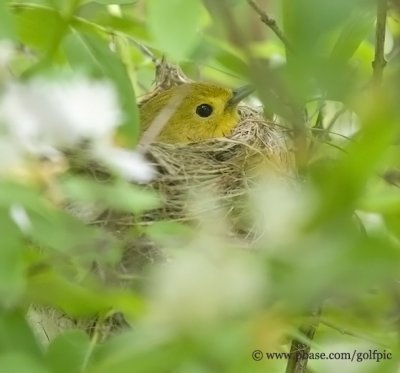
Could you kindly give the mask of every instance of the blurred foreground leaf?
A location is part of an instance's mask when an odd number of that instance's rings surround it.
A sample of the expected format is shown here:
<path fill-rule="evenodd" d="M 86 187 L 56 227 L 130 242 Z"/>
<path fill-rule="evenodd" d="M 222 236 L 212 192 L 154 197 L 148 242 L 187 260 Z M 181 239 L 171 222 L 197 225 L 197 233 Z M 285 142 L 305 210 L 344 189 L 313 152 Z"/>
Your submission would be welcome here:
<path fill-rule="evenodd" d="M 32 274 L 29 278 L 28 291 L 27 295 L 32 303 L 51 306 L 66 312 L 69 316 L 84 317 L 93 316 L 106 313 L 112 310 L 117 309 L 131 316 L 136 315 L 142 311 L 143 304 L 138 297 L 131 293 L 120 291 L 114 292 L 99 288 L 98 289 L 86 287 L 68 281 L 60 275 L 52 270 L 46 269 L 42 270 L 40 268 L 38 273 Z"/>
<path fill-rule="evenodd" d="M 156 194 L 153 192 L 129 183 L 120 180 L 116 182 L 107 184 L 102 184 L 90 179 L 80 178 L 75 177 L 63 180 L 61 186 L 67 197 L 79 201 L 92 202 L 99 206 L 103 206 L 116 209 L 122 211 L 133 213 L 139 213 L 159 207 L 160 202 Z"/>
<path fill-rule="evenodd" d="M 0 223 L 3 234 L 0 243 L 0 307 L 3 306 L 9 307 L 17 302 L 22 295 L 26 284 L 24 274 L 25 266 L 23 260 L 23 241 L 20 233 L 16 225 L 11 221 L 7 210 L 0 208 Z"/>
<path fill-rule="evenodd" d="M 172 0 L 168 1 L 160 0 L 149 0 L 147 3 L 148 26 L 153 36 L 157 46 L 168 54 L 172 59 L 181 60 L 186 58 L 193 49 L 200 41 L 199 31 L 201 23 L 201 18 L 203 14 L 202 3 L 198 0 L 193 0 L 189 1 L 183 0 Z"/>
<path fill-rule="evenodd" d="M 37 363 L 43 361 L 43 356 L 42 352 L 38 346 L 34 336 L 26 321 L 22 311 L 15 310 L 7 312 L 4 311 L 0 312 L 0 349 L 1 353 L 27 353 Z M 30 370 L 9 370 L 0 368 L 0 372 L 21 372 L 25 371 L 27 372 Z M 0 366 L 5 366 L 0 364 Z"/>
<path fill-rule="evenodd" d="M 87 50 L 100 68 L 106 77 L 110 78 L 114 82 L 119 94 L 121 105 L 127 115 L 123 125 L 118 130 L 122 134 L 126 144 L 131 146 L 136 143 L 139 132 L 139 114 L 136 102 L 136 97 L 133 86 L 126 68 L 119 57 L 110 51 L 108 42 L 100 38 L 92 35 L 81 33 L 79 36 L 80 40 L 86 45 Z"/>
<path fill-rule="evenodd" d="M 79 372 L 83 371 L 86 356 L 90 348 L 90 340 L 88 336 L 84 331 L 78 330 L 71 330 L 63 333 L 56 337 L 49 345 L 46 355 L 46 359 L 54 372 L 61 373 L 66 373 Z"/>

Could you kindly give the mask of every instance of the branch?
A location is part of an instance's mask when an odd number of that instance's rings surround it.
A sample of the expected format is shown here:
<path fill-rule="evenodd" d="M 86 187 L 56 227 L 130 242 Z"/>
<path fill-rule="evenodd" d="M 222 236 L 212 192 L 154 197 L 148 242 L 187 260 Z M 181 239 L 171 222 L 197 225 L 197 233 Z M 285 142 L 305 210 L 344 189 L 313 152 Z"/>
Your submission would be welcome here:
<path fill-rule="evenodd" d="M 373 80 L 376 85 L 380 85 L 382 81 L 383 71 L 387 63 L 385 59 L 384 50 L 385 39 L 386 31 L 387 9 L 387 0 L 377 0 L 377 17 L 376 22 L 375 45 L 375 57 L 372 63 L 373 69 Z"/>
<path fill-rule="evenodd" d="M 262 10 L 258 4 L 253 0 L 248 0 L 248 3 L 255 11 L 260 17 L 261 21 L 271 29 L 282 42 L 287 50 L 292 50 L 289 40 L 286 37 L 283 32 L 279 27 L 276 22 L 275 19 L 271 18 L 266 12 Z"/>
<path fill-rule="evenodd" d="M 311 348 L 310 344 L 303 341 L 298 338 L 293 338 L 290 351 L 290 356 L 286 368 L 286 373 L 307 373 L 307 368 L 308 359 L 307 357 Z M 315 334 L 319 323 L 319 319 L 321 311 L 320 307 L 316 308 L 310 316 L 309 321 L 300 327 L 299 331 L 304 338 L 309 341 L 313 340 Z"/>

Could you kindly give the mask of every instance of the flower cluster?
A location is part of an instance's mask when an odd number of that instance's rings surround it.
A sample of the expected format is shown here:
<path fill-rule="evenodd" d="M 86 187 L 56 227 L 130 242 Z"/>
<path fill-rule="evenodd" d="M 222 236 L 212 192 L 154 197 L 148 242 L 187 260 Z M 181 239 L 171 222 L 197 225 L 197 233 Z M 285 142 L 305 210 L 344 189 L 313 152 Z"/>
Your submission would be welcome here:
<path fill-rule="evenodd" d="M 76 75 L 67 80 L 34 79 L 25 83 L 13 82 L 8 83 L 0 97 L 0 172 L 4 174 L 20 166 L 30 158 L 42 158 L 55 159 L 62 156 L 62 150 L 79 148 L 83 143 L 88 144 L 92 156 L 104 163 L 127 179 L 133 181 L 144 183 L 149 182 L 153 176 L 153 170 L 139 153 L 116 147 L 113 143 L 114 130 L 123 122 L 123 113 L 118 104 L 118 97 L 112 85 L 105 81 L 94 81 L 80 75 Z"/>

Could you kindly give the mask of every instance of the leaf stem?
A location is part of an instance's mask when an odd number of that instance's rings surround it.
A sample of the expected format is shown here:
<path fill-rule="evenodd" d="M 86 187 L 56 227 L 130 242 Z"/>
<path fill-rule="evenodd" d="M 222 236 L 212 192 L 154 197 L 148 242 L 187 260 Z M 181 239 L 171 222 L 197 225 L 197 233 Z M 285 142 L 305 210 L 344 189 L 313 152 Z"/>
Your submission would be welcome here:
<path fill-rule="evenodd" d="M 311 348 L 310 343 L 304 341 L 303 338 L 298 338 L 294 337 L 292 341 L 290 352 L 290 356 L 286 368 L 286 373 L 306 373 L 307 371 L 308 355 Z M 316 332 L 319 322 L 321 312 L 321 308 L 317 307 L 311 314 L 306 323 L 302 325 L 299 329 L 300 334 L 308 341 L 312 341 Z"/>
<path fill-rule="evenodd" d="M 383 71 L 385 67 L 387 62 L 385 58 L 384 51 L 385 40 L 386 32 L 387 8 L 387 0 L 377 0 L 377 14 L 376 21 L 375 44 L 375 55 L 373 63 L 372 61 L 373 71 L 373 80 L 376 85 L 380 85 L 382 81 Z"/>
<path fill-rule="evenodd" d="M 269 27 L 282 42 L 287 50 L 291 50 L 292 49 L 289 41 L 283 32 L 279 27 L 277 24 L 276 20 L 271 17 L 264 11 L 260 7 L 255 0 L 248 0 L 248 3 L 255 11 L 260 17 L 260 19 L 265 25 Z"/>

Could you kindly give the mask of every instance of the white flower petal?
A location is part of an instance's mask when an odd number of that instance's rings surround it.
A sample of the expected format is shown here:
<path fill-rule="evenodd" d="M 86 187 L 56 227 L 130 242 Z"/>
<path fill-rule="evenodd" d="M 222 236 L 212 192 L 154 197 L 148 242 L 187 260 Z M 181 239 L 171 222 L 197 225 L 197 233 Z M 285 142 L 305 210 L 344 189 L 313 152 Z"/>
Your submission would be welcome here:
<path fill-rule="evenodd" d="M 16 225 L 20 228 L 22 232 L 27 233 L 32 229 L 32 225 L 29 217 L 24 207 L 18 204 L 14 204 L 10 207 L 10 211 L 9 211 L 11 219 L 15 222 Z"/>
<path fill-rule="evenodd" d="M 0 68 L 3 68 L 7 66 L 13 56 L 15 52 L 15 48 L 13 44 L 10 40 L 2 39 L 4 40 L 0 40 Z"/>
<path fill-rule="evenodd" d="M 147 160 L 139 153 L 119 148 L 104 145 L 101 147 L 97 147 L 94 151 L 94 156 L 119 173 L 124 178 L 130 181 L 134 181 L 140 183 L 148 183 L 155 177 L 155 170 Z"/>
<path fill-rule="evenodd" d="M 5 133 L 15 138 L 26 151 L 34 153 L 43 148 L 53 147 L 57 148 L 78 146 L 83 140 L 98 141 L 111 137 L 116 127 L 121 123 L 123 116 L 119 107 L 116 93 L 110 83 L 89 80 L 83 77 L 77 76 L 68 81 L 55 81 L 34 80 L 25 84 L 15 83 L 8 85 L 0 101 L 0 125 L 5 126 Z"/>

